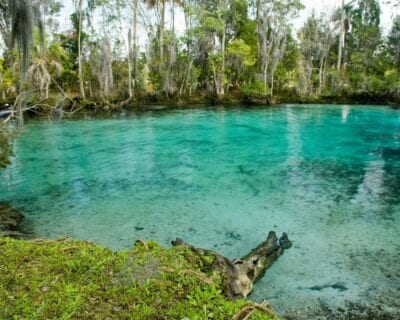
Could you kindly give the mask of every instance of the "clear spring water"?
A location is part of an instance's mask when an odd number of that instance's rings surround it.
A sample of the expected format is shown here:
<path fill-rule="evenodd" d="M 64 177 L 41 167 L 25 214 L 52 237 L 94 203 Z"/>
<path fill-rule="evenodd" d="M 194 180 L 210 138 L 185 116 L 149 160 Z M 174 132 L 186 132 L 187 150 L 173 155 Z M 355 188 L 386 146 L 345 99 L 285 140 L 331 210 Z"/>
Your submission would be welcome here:
<path fill-rule="evenodd" d="M 180 237 L 197 246 L 216 250 L 232 258 L 242 256 L 264 239 L 269 230 L 288 233 L 294 244 L 257 285 L 252 298 L 257 300 L 268 299 L 279 312 L 297 319 L 323 317 L 328 309 L 346 308 L 350 303 L 379 304 L 382 309 L 397 313 L 400 309 L 400 111 L 385 107 L 345 106 L 300 106 L 292 105 L 273 108 L 250 109 L 198 109 L 120 114 L 107 118 L 90 118 L 68 121 L 31 120 L 26 124 L 15 145 L 16 158 L 13 165 L 0 174 L 0 201 L 9 201 L 23 212 L 36 236 L 54 238 L 65 236 L 94 241 L 115 249 L 130 247 L 137 238 L 153 239 L 167 245 L 172 238 Z"/>

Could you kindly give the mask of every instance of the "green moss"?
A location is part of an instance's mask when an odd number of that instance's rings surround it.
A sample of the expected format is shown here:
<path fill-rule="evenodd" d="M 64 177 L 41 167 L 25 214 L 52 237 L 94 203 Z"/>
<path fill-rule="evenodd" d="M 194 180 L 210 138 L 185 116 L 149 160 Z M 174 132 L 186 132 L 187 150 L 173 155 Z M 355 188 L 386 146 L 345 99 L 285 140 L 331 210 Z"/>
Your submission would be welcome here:
<path fill-rule="evenodd" d="M 0 319 L 184 319 L 229 319 L 249 302 L 242 300 L 233 302 L 226 299 L 221 292 L 221 276 L 212 271 L 213 256 L 196 254 L 186 247 L 164 248 L 153 242 L 138 244 L 130 250 L 117 252 L 86 242 L 67 240 L 30 242 L 5 238 L 0 238 Z M 272 317 L 258 311 L 250 319 L 271 319 Z"/>

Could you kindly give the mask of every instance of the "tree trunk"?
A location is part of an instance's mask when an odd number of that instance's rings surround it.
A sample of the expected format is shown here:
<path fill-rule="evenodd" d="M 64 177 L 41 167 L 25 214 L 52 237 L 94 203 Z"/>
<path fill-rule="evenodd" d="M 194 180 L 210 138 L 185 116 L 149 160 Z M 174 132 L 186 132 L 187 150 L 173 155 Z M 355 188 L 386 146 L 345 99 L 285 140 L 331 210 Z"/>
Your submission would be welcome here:
<path fill-rule="evenodd" d="M 78 60 L 78 73 L 80 90 L 80 94 L 83 99 L 85 99 L 84 83 L 83 76 L 82 55 L 81 41 L 82 31 L 82 14 L 83 0 L 79 0 L 78 9 Z"/>
<path fill-rule="evenodd" d="M 261 2 L 262 1 L 258 0 L 256 2 L 256 22 L 257 42 L 257 67 L 260 68 L 262 63 L 262 56 L 261 51 L 262 53 L 261 44 L 261 35 L 262 29 L 260 26 L 260 16 L 261 6 Z"/>
<path fill-rule="evenodd" d="M 273 98 L 274 88 L 274 82 L 275 68 L 273 68 L 271 72 L 271 95 L 270 93 L 271 99 Z"/>
<path fill-rule="evenodd" d="M 128 86 L 129 98 L 132 98 L 133 96 L 132 76 L 132 53 L 133 55 L 132 48 L 132 34 L 131 30 L 129 30 L 128 37 L 128 79 Z"/>
<path fill-rule="evenodd" d="M 233 261 L 213 251 L 197 248 L 186 243 L 181 238 L 171 242 L 173 246 L 183 245 L 188 247 L 200 254 L 211 254 L 215 256 L 215 259 L 213 268 L 224 276 L 224 292 L 225 296 L 232 300 L 236 299 L 245 298 L 252 292 L 255 283 L 264 275 L 266 271 L 284 252 L 292 246 L 292 244 L 285 232 L 279 240 L 274 232 L 270 232 L 267 239 L 243 258 Z"/>
<path fill-rule="evenodd" d="M 189 62 L 188 68 L 186 74 L 183 79 L 179 90 L 179 96 L 182 96 L 185 91 L 190 79 L 193 61 L 191 53 L 191 49 L 190 40 L 188 39 L 186 44 L 187 50 L 187 55 Z M 185 18 L 185 24 L 186 30 L 191 30 L 191 15 L 190 11 L 189 11 L 184 8 Z M 191 88 L 190 90 L 191 85 L 189 84 L 189 93 L 191 97 Z M 190 0 L 188 1 L 189 9 L 190 10 L 190 4 L 191 6 Z"/>
<path fill-rule="evenodd" d="M 226 33 L 226 27 L 224 23 L 224 26 L 222 40 L 221 47 L 222 59 L 222 63 L 220 79 L 220 96 L 224 96 L 225 92 L 224 84 L 225 72 L 225 51 Z"/>
<path fill-rule="evenodd" d="M 159 48 L 160 60 L 161 66 L 163 66 L 164 54 L 164 39 L 165 19 L 165 13 L 166 5 L 165 0 L 161 0 L 160 2 L 161 10 L 161 17 L 159 35 Z"/>
<path fill-rule="evenodd" d="M 324 60 L 326 59 L 322 58 L 321 58 L 320 62 L 319 75 L 319 85 L 318 94 L 320 95 L 322 91 L 323 87 L 323 74 Z"/>
<path fill-rule="evenodd" d="M 175 90 L 174 76 L 173 71 L 173 67 L 176 61 L 176 57 L 175 34 L 175 3 L 176 2 L 172 1 L 171 9 L 170 14 L 171 12 L 171 31 L 173 39 L 172 38 L 172 43 L 168 43 L 168 64 L 166 68 L 166 72 L 164 84 L 164 91 L 166 92 L 167 96 L 174 94 Z"/>
<path fill-rule="evenodd" d="M 133 84 L 131 84 L 133 87 L 133 95 L 137 94 L 136 93 L 137 77 L 137 58 L 138 54 L 137 37 L 137 25 L 138 5 L 138 0 L 132 0 L 134 1 L 133 6 L 133 53 Z"/>
<path fill-rule="evenodd" d="M 50 82 L 47 82 L 45 88 L 45 98 L 46 100 L 49 99 L 49 90 Z"/>
<path fill-rule="evenodd" d="M 342 61 L 343 51 L 345 43 L 345 29 L 344 25 L 345 19 L 345 0 L 342 0 L 341 18 L 340 25 L 340 34 L 338 54 L 337 69 L 339 72 L 341 69 L 342 65 Z"/>
<path fill-rule="evenodd" d="M 265 91 L 264 94 L 267 95 L 268 82 L 267 77 L 268 64 L 265 60 L 263 73 L 264 85 L 265 89 L 263 90 Z"/>

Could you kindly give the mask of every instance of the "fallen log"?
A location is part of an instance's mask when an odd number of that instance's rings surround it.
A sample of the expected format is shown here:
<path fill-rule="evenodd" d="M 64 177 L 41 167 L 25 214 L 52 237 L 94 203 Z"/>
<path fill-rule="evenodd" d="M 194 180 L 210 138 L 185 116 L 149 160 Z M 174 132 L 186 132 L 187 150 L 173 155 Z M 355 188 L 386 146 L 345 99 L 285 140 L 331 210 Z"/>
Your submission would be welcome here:
<path fill-rule="evenodd" d="M 224 276 L 224 293 L 227 298 L 234 300 L 240 298 L 245 298 L 252 292 L 254 285 L 265 273 L 268 268 L 283 254 L 285 250 L 289 249 L 293 245 L 285 232 L 282 237 L 278 239 L 275 232 L 271 231 L 266 240 L 241 259 L 231 260 L 213 251 L 204 249 L 197 248 L 178 238 L 170 243 L 174 246 L 187 246 L 192 250 L 201 254 L 211 254 L 215 256 L 213 268 Z"/>

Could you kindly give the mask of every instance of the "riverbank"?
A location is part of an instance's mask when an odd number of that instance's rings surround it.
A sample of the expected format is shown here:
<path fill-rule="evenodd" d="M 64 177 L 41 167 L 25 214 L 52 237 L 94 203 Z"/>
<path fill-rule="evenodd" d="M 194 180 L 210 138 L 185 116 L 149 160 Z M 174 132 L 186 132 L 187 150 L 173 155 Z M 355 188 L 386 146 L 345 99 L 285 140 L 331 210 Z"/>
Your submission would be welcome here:
<path fill-rule="evenodd" d="M 340 104 L 363 105 L 389 105 L 395 107 L 400 107 L 400 97 L 390 96 L 383 94 L 361 93 L 350 93 L 341 95 L 327 95 L 304 97 L 296 95 L 280 95 L 272 98 L 268 96 L 241 96 L 232 94 L 222 97 L 218 97 L 210 95 L 204 95 L 180 97 L 168 97 L 160 95 L 151 95 L 143 96 L 137 99 L 128 99 L 124 100 L 118 99 L 114 99 L 94 98 L 83 100 L 78 97 L 74 98 L 68 106 L 68 108 L 73 110 L 77 108 L 81 109 L 98 110 L 110 110 L 124 108 L 144 108 L 147 106 L 158 106 L 156 105 L 175 107 L 212 106 L 221 106 L 232 107 L 240 105 L 255 106 L 275 106 L 283 104 Z"/>
<path fill-rule="evenodd" d="M 0 318 L 39 319 L 167 319 L 245 319 L 240 316 L 241 311 L 252 310 L 249 319 L 277 319 L 273 314 L 267 312 L 268 308 L 244 300 L 230 301 L 221 294 L 222 281 L 221 275 L 211 271 L 214 257 L 195 253 L 186 247 L 180 246 L 166 249 L 153 242 L 140 241 L 130 250 L 115 252 L 92 243 L 65 239 L 55 241 L 49 240 L 35 240 L 31 241 L 15 240 L 0 236 Z"/>
<path fill-rule="evenodd" d="M 72 240 L 67 238 L 56 240 L 35 239 L 31 240 L 21 240 L 28 237 L 23 228 L 23 215 L 7 203 L 0 203 L 0 289 L 0 319 L 18 318 L 23 319 L 152 319 L 255 319 L 278 319 L 267 304 L 257 304 L 244 300 L 231 301 L 224 294 L 224 276 L 214 268 L 216 255 L 203 251 L 193 250 L 186 246 L 177 246 L 170 248 L 163 248 L 157 243 L 138 240 L 132 249 L 117 252 L 89 242 Z"/>
<path fill-rule="evenodd" d="M 219 97 L 205 94 L 200 95 L 167 97 L 163 95 L 144 95 L 137 98 L 115 98 L 93 97 L 82 99 L 78 96 L 73 95 L 67 98 L 51 97 L 42 101 L 38 96 L 30 96 L 27 103 L 32 105 L 36 105 L 36 109 L 44 111 L 50 111 L 53 106 L 69 111 L 75 112 L 79 110 L 109 111 L 123 109 L 121 108 L 132 109 L 145 108 L 149 106 L 188 107 L 207 105 L 208 106 L 225 106 L 225 107 L 242 105 L 253 106 L 274 106 L 284 104 L 330 104 L 373 105 L 389 105 L 395 108 L 400 108 L 400 97 L 381 93 L 358 92 L 360 93 L 346 93 L 339 95 L 302 96 L 290 94 L 284 95 L 278 95 L 274 97 L 264 96 L 243 96 L 235 94 L 228 94 L 223 97 Z M 0 101 L 0 110 L 6 110 L 14 104 L 14 99 Z"/>

